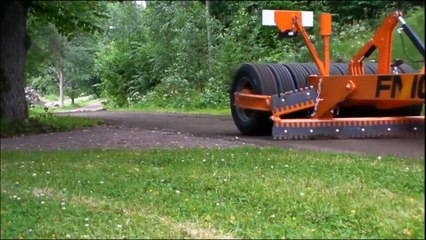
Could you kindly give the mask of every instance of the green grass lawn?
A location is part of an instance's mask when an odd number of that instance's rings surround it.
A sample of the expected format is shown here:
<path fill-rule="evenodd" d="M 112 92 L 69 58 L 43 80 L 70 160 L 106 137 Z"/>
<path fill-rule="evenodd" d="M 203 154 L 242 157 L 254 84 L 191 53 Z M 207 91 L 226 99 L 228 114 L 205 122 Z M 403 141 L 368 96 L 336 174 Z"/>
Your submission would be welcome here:
<path fill-rule="evenodd" d="M 0 124 L 1 128 L 0 135 L 2 137 L 10 137 L 23 134 L 29 134 L 42 133 L 62 131 L 67 131 L 84 127 L 90 127 L 101 124 L 103 122 L 101 120 L 85 118 L 66 116 L 54 116 L 51 112 L 45 113 L 42 108 L 32 108 L 29 113 L 29 117 L 27 120 L 23 121 L 5 122 L 1 121 Z"/>
<path fill-rule="evenodd" d="M 306 152 L 273 148 L 247 147 L 217 150 L 194 149 L 186 150 L 149 150 L 143 151 L 105 150 L 33 152 L 1 151 L 1 238 L 200 238 L 384 238 L 424 238 L 424 159 L 406 159 L 359 155 Z"/>
<path fill-rule="evenodd" d="M 115 111 L 144 112 L 161 112 L 182 113 L 204 114 L 217 115 L 231 115 L 231 111 L 229 107 L 225 108 L 221 108 L 217 109 L 216 108 L 194 109 L 181 109 L 167 108 L 163 108 L 152 106 L 146 106 L 132 105 L 132 106 L 120 108 L 109 108 L 106 110 L 111 111 Z"/>

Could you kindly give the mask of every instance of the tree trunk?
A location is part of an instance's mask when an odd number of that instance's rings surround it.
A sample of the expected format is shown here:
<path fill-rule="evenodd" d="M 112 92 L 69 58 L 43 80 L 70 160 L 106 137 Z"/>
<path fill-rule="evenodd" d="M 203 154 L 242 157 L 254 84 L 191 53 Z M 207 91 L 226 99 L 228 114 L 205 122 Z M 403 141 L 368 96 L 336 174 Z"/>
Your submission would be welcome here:
<path fill-rule="evenodd" d="M 0 108 L 1 120 L 8 121 L 23 120 L 28 118 L 28 109 L 24 90 L 25 84 L 24 73 L 24 69 L 27 51 L 30 45 L 30 39 L 26 30 L 26 23 L 28 8 L 31 1 L 2 1 L 0 4 L 0 27 L 1 31 L 0 36 L 0 95 L 1 93 Z"/>
<path fill-rule="evenodd" d="M 71 92 L 70 96 L 71 100 L 71 104 L 74 105 L 75 103 L 75 80 L 72 80 L 71 83 Z"/>
<path fill-rule="evenodd" d="M 206 13 L 207 33 L 208 51 L 208 77 L 211 78 L 212 76 L 212 55 L 211 51 L 212 47 L 211 34 L 210 24 L 211 12 L 211 8 L 210 1 L 208 0 L 206 0 Z"/>
<path fill-rule="evenodd" d="M 64 104 L 64 68 L 61 63 L 61 66 L 59 72 L 59 96 L 60 104 L 60 108 L 63 108 Z"/>

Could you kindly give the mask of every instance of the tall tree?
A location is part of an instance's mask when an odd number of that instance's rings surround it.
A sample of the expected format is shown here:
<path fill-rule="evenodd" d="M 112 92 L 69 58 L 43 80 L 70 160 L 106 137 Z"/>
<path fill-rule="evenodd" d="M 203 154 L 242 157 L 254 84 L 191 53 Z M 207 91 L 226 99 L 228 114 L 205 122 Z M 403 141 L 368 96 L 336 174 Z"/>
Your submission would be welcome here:
<path fill-rule="evenodd" d="M 211 78 L 212 74 L 212 52 L 211 54 L 212 48 L 211 31 L 210 27 L 211 9 L 211 2 L 210 0 L 206 0 L 206 17 L 207 33 L 208 51 L 208 70 L 209 72 L 208 77 Z"/>
<path fill-rule="evenodd" d="M 67 41 L 64 37 L 57 33 L 55 28 L 52 28 L 52 32 L 48 37 L 48 43 L 49 49 L 52 53 L 50 64 L 48 65 L 48 69 L 50 73 L 56 80 L 58 84 L 59 90 L 59 104 L 61 108 L 64 106 L 64 97 L 65 75 L 65 65 L 67 50 Z"/>
<path fill-rule="evenodd" d="M 1 96 L 0 105 L 0 109 L 1 119 L 5 121 L 18 120 L 22 120 L 28 118 L 28 112 L 24 89 L 25 84 L 24 77 L 24 68 L 27 50 L 30 46 L 30 39 L 26 30 L 26 22 L 28 9 L 30 5 L 30 1 L 2 1 L 0 4 L 0 45 L 1 49 L 0 54 L 0 92 Z"/>
<path fill-rule="evenodd" d="M 1 84 L 0 91 L 1 95 L 0 106 L 1 119 L 5 121 L 22 120 L 28 118 L 28 110 L 25 98 L 24 88 L 25 84 L 24 75 L 24 68 L 27 50 L 30 46 L 30 39 L 27 33 L 26 24 L 28 12 L 30 11 L 37 17 L 39 21 L 52 22 L 57 28 L 61 34 L 71 37 L 76 29 L 92 32 L 99 29 L 96 25 L 96 18 L 105 17 L 102 10 L 103 3 L 99 2 L 85 2 L 84 4 L 76 2 L 27 1 L 17 1 L 7 0 L 0 3 L 0 25 L 1 29 L 0 40 L 1 51 L 0 52 L 0 80 Z"/>

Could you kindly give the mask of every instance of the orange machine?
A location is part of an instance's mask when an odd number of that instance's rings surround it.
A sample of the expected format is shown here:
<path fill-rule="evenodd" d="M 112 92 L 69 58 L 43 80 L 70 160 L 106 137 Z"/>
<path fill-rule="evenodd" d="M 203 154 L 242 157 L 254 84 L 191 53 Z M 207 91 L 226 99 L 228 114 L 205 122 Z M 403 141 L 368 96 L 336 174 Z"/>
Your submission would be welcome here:
<path fill-rule="evenodd" d="M 331 33 L 331 15 L 327 13 L 320 15 L 320 33 L 323 39 L 323 59 L 320 58 L 303 26 L 312 24 L 304 18 L 310 12 L 277 10 L 273 12 L 273 21 L 283 36 L 292 36 L 299 32 L 315 63 L 280 64 L 242 64 L 236 72 L 232 84 L 230 98 L 232 116 L 237 127 L 244 134 L 263 134 L 272 132 L 274 139 L 300 139 L 324 137 L 339 138 L 394 137 L 413 135 L 424 135 L 424 116 L 420 116 L 424 102 L 425 94 L 424 65 L 420 71 L 416 71 L 400 61 L 391 63 L 392 32 L 400 21 L 402 28 L 414 45 L 424 57 L 424 45 L 403 19 L 401 12 L 397 11 L 388 16 L 383 22 L 374 35 L 348 63 L 330 63 L 329 50 L 329 40 Z M 363 63 L 364 59 L 369 57 L 377 49 L 377 64 L 371 62 Z"/>

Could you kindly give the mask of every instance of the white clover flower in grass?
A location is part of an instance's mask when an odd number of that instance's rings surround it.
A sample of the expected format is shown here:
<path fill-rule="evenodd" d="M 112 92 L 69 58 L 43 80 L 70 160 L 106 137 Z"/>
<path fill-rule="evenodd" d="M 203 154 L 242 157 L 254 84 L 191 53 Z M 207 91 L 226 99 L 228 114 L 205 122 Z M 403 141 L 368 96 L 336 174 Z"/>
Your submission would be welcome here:
<path fill-rule="evenodd" d="M 380 156 L 378 156 L 377 159 L 380 160 L 383 158 Z"/>
<path fill-rule="evenodd" d="M 41 204 L 45 204 L 45 202 L 43 201 L 40 202 Z"/>
<path fill-rule="evenodd" d="M 65 206 L 67 204 L 65 202 L 61 202 L 61 206 Z"/>
<path fill-rule="evenodd" d="M 89 227 L 89 224 L 87 223 L 86 222 L 85 227 Z"/>
<path fill-rule="evenodd" d="M 32 176 L 35 177 L 38 175 L 35 173 L 33 173 Z"/>
<path fill-rule="evenodd" d="M 47 171 L 46 174 L 50 175 L 51 172 L 49 171 Z"/>
<path fill-rule="evenodd" d="M 283 166 L 286 167 L 286 168 L 290 166 L 286 164 L 286 165 Z"/>
<path fill-rule="evenodd" d="M 66 238 L 71 238 L 71 235 L 70 234 L 66 234 Z"/>
<path fill-rule="evenodd" d="M 66 207 L 64 206 L 63 205 L 62 210 L 66 210 Z"/>
<path fill-rule="evenodd" d="M 182 193 L 178 190 L 176 190 L 176 193 L 178 194 Z"/>
<path fill-rule="evenodd" d="M 100 184 L 104 184 L 104 181 L 100 181 Z"/>
<path fill-rule="evenodd" d="M 19 197 L 17 197 L 18 202 L 20 200 L 22 199 Z"/>
<path fill-rule="evenodd" d="M 85 218 L 84 221 L 89 221 L 89 218 Z"/>
<path fill-rule="evenodd" d="M 117 224 L 117 228 L 121 229 L 122 227 L 122 225 L 121 224 Z"/>
<path fill-rule="evenodd" d="M 275 167 L 272 165 L 269 167 L 272 169 Z"/>
<path fill-rule="evenodd" d="M 300 192 L 300 196 L 304 196 L 305 194 L 302 192 Z"/>

